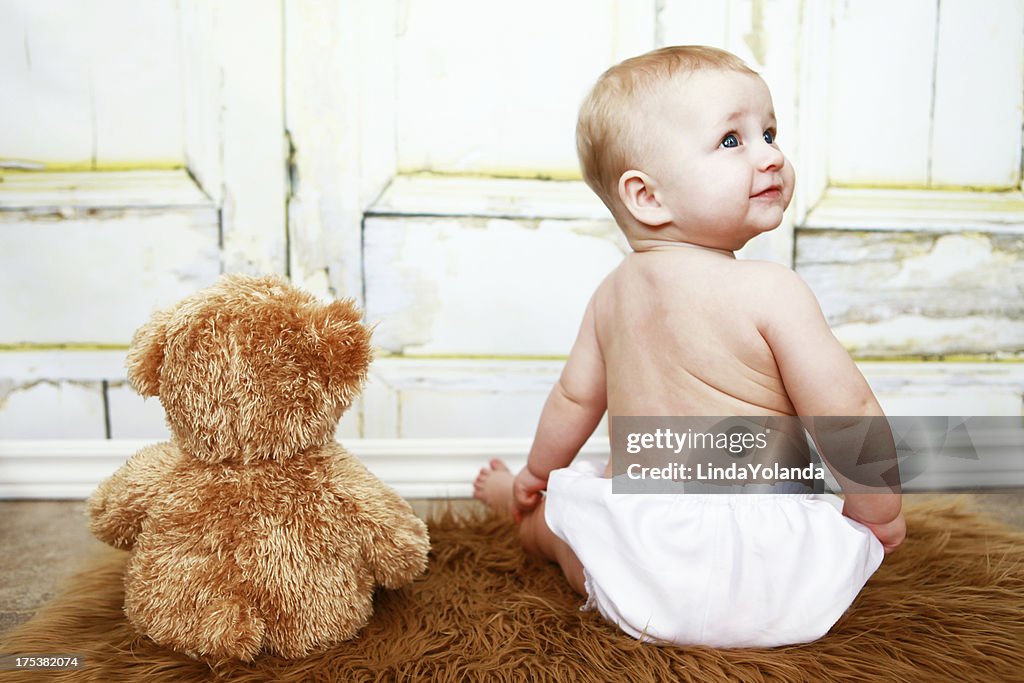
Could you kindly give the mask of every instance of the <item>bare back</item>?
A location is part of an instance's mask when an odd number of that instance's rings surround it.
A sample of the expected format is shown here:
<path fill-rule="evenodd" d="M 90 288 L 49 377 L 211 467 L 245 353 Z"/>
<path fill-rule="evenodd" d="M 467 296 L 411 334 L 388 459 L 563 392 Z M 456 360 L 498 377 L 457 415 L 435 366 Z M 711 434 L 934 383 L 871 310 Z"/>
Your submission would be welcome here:
<path fill-rule="evenodd" d="M 792 415 L 796 413 L 785 389 L 773 352 L 759 330 L 750 292 L 758 263 L 739 261 L 719 252 L 683 247 L 674 247 L 629 254 L 596 291 L 593 302 L 595 331 L 606 371 L 608 412 L 612 415 Z"/>

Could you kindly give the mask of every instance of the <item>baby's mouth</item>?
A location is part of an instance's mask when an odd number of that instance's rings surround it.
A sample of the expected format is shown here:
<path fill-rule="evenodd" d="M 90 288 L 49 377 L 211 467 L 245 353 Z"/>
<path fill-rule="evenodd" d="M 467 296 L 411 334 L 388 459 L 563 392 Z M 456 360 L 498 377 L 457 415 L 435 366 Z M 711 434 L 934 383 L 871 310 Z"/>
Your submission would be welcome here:
<path fill-rule="evenodd" d="M 772 186 L 752 195 L 751 194 L 751 199 L 762 199 L 771 200 L 778 199 L 782 193 L 781 186 Z"/>

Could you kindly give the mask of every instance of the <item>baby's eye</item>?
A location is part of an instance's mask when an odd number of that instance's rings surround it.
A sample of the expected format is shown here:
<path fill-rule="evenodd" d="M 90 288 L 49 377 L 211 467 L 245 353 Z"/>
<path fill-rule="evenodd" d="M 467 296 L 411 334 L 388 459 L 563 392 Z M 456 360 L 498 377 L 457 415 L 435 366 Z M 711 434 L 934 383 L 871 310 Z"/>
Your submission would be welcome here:
<path fill-rule="evenodd" d="M 721 143 L 720 143 L 722 147 L 729 148 L 733 148 L 738 146 L 739 142 L 737 136 L 731 133 L 724 137 Z"/>
<path fill-rule="evenodd" d="M 770 129 L 764 132 L 764 138 L 765 142 L 769 144 L 773 144 L 775 140 L 776 134 L 774 130 Z"/>

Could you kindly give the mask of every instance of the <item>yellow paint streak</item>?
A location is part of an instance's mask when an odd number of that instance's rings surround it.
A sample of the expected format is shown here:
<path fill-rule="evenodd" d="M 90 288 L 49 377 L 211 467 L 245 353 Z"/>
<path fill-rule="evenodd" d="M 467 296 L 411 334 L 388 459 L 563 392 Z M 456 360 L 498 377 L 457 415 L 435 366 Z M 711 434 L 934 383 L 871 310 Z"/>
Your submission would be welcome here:
<path fill-rule="evenodd" d="M 168 160 L 148 160 L 100 163 L 94 165 L 89 161 L 75 162 L 38 162 L 32 162 L 31 168 L 19 167 L 4 167 L 2 158 L 0 161 L 0 170 L 4 175 L 27 174 L 46 172 L 107 172 L 153 170 L 179 170 L 185 168 L 184 162 L 180 159 Z"/>
<path fill-rule="evenodd" d="M 489 354 L 416 354 L 394 353 L 383 350 L 375 350 L 375 358 L 380 359 L 425 360 L 484 360 L 507 361 L 563 361 L 567 360 L 567 355 L 511 355 Z"/>
<path fill-rule="evenodd" d="M 566 169 L 546 169 L 542 170 L 495 167 L 480 169 L 474 172 L 441 171 L 430 169 L 404 167 L 398 169 L 398 174 L 419 177 L 451 177 L 485 179 L 525 179 L 559 181 L 577 181 L 583 179 L 578 168 Z"/>
<path fill-rule="evenodd" d="M 1021 187 L 1008 185 L 988 186 L 980 185 L 976 186 L 911 183 L 889 183 L 882 185 L 870 183 L 851 183 L 845 182 L 831 184 L 830 188 L 855 190 L 898 191 L 904 190 L 923 191 L 934 191 L 972 193 L 1003 193 L 1007 194 L 1021 192 Z"/>
<path fill-rule="evenodd" d="M 0 352 L 24 352 L 47 351 L 125 351 L 129 348 L 128 344 L 80 343 L 39 343 L 24 342 L 12 344 L 0 344 Z"/>
<path fill-rule="evenodd" d="M 906 355 L 884 356 L 864 356 L 854 355 L 854 359 L 858 362 L 885 363 L 951 363 L 1010 364 L 1024 363 L 1024 354 L 1019 355 L 985 354 L 952 354 L 948 355 L 922 355 L 914 356 Z"/>

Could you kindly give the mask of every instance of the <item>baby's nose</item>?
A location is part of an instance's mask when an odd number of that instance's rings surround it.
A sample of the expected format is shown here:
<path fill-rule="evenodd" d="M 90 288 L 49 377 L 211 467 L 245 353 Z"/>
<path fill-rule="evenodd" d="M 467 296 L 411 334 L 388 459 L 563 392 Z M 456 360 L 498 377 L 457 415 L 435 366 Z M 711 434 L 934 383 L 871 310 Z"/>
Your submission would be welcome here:
<path fill-rule="evenodd" d="M 784 156 L 779 148 L 773 145 L 764 142 L 759 148 L 759 156 L 757 160 L 757 165 L 760 170 L 776 170 L 782 167 L 785 162 Z"/>

